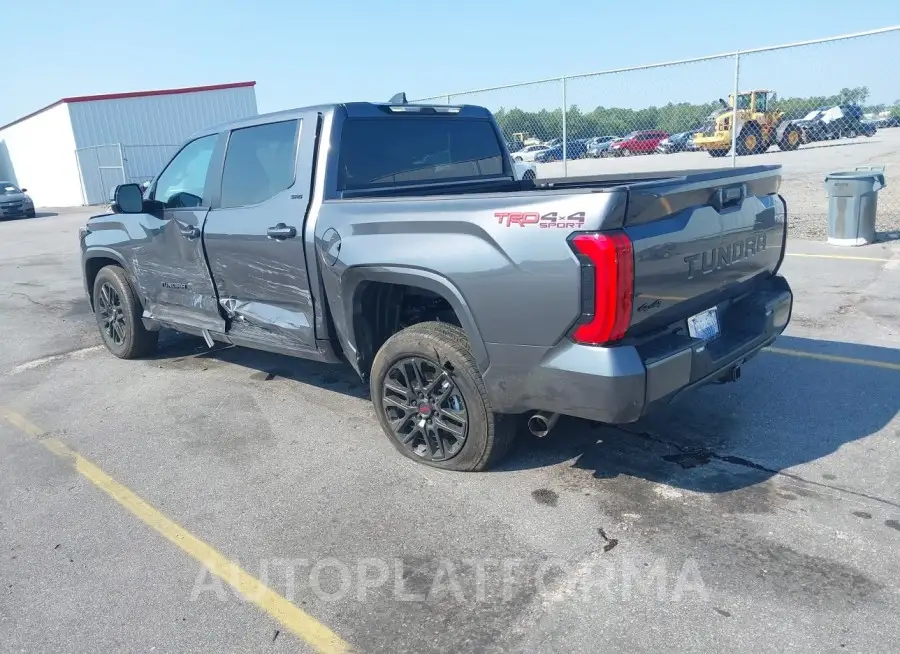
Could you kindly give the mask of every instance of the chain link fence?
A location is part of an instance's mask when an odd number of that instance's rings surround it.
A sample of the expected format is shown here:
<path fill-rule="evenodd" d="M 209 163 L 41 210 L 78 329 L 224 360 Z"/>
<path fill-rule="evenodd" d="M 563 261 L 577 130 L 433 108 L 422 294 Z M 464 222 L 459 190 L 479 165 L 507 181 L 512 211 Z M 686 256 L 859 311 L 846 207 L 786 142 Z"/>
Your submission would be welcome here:
<path fill-rule="evenodd" d="M 108 203 L 116 186 L 125 183 L 139 183 L 150 180 L 159 173 L 178 148 L 178 145 L 129 145 L 117 143 L 75 149 L 83 192 L 83 200 L 85 205 L 100 205 Z"/>
<path fill-rule="evenodd" d="M 830 172 L 865 166 L 884 166 L 889 182 L 879 195 L 878 230 L 882 239 L 900 238 L 900 189 L 891 183 L 891 174 L 900 164 L 900 84 L 890 72 L 892 59 L 900 49 L 900 26 L 826 39 L 544 80 L 420 99 L 447 104 L 476 104 L 492 109 L 516 160 L 535 162 L 538 178 L 773 164 L 782 164 L 783 192 L 792 211 L 791 230 L 798 236 L 824 238 L 827 222 L 827 202 L 823 178 Z"/>

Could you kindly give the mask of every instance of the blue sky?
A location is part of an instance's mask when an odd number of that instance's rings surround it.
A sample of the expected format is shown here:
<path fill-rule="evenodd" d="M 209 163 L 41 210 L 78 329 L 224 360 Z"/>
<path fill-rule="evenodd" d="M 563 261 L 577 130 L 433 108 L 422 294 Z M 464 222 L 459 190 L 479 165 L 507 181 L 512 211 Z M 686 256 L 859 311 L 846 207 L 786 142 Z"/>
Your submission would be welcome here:
<path fill-rule="evenodd" d="M 260 112 L 329 101 L 385 100 L 401 89 L 414 98 L 489 86 L 706 55 L 900 24 L 900 1 L 868 0 L 856 3 L 797 0 L 756 0 L 747 18 L 735 15 L 724 0 L 605 2 L 598 0 L 459 0 L 435 3 L 407 0 L 312 2 L 301 0 L 145 0 L 137 3 L 129 0 L 34 0 L 5 3 L 2 37 L 6 63 L 0 107 L 0 125 L 65 96 L 255 80 Z M 842 87 L 869 85 L 873 101 L 891 103 L 900 98 L 900 81 L 895 66 L 900 50 L 900 32 L 867 39 L 748 57 L 742 65 L 742 87 L 769 87 L 783 96 L 834 93 Z M 728 94 L 733 83 L 733 62 L 721 61 L 569 82 L 568 100 L 589 109 L 597 105 L 637 107 L 674 101 L 708 101 Z M 558 106 L 558 84 L 456 98 L 489 106 Z"/>

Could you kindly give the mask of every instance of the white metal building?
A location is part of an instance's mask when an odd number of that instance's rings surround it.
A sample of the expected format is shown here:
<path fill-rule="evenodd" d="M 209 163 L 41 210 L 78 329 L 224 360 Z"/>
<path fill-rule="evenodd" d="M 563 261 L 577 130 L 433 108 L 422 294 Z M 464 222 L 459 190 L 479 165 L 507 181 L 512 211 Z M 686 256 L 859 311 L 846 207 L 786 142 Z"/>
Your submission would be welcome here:
<path fill-rule="evenodd" d="M 65 98 L 0 128 L 0 180 L 9 181 L 26 188 L 38 206 L 59 207 L 106 203 L 115 185 L 125 182 L 139 182 L 152 178 L 186 138 L 196 131 L 222 122 L 257 115 L 254 81 L 219 85 Z"/>

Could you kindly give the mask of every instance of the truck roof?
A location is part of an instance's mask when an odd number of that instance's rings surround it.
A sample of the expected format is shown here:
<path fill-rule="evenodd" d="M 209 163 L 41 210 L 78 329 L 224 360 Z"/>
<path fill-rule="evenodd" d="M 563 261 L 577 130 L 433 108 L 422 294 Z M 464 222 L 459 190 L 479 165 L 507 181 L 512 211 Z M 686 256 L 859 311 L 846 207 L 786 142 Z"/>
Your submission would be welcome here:
<path fill-rule="evenodd" d="M 208 127 L 193 134 L 189 140 L 231 129 L 246 127 L 271 122 L 285 121 L 297 118 L 309 113 L 329 114 L 339 109 L 344 109 L 349 117 L 383 117 L 385 109 L 396 108 L 397 113 L 406 112 L 415 112 L 417 108 L 434 108 L 446 111 L 454 109 L 453 114 L 473 118 L 488 118 L 492 115 L 488 109 L 475 105 L 447 105 L 412 103 L 401 104 L 362 102 L 351 102 L 347 103 L 331 103 L 307 106 L 272 112 L 230 121 Z"/>

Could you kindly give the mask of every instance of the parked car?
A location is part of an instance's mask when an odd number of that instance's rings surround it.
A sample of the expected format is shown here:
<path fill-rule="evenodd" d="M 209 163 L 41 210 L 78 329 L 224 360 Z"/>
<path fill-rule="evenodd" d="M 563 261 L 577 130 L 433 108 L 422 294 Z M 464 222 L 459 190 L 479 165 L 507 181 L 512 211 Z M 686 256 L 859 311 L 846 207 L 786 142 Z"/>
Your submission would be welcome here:
<path fill-rule="evenodd" d="M 515 175 L 517 179 L 532 180 L 536 179 L 536 167 L 534 163 L 530 162 L 526 162 L 514 161 L 513 165 L 514 167 Z"/>
<path fill-rule="evenodd" d="M 632 423 L 655 405 L 702 383 L 737 381 L 742 365 L 781 335 L 790 320 L 793 292 L 779 270 L 786 247 L 787 211 L 779 193 L 780 165 L 596 178 L 570 177 L 551 191 L 541 179 L 531 188 L 517 180 L 500 130 L 487 108 L 423 106 L 396 100 L 385 104 L 362 102 L 311 107 L 255 116 L 198 132 L 176 152 L 143 196 L 138 183 L 117 186 L 112 213 L 92 216 L 79 232 L 83 284 L 103 343 L 112 355 L 126 360 L 150 355 L 164 326 L 201 337 L 211 349 L 218 342 L 351 367 L 369 386 L 377 420 L 393 447 L 412 460 L 440 468 L 464 471 L 483 470 L 501 459 L 524 424 L 536 436 L 546 436 L 561 413 L 608 423 Z M 307 430 L 299 436 L 334 444 L 341 434 Z M 764 369 L 753 380 L 765 386 Z M 727 221 L 708 214 L 727 211 Z"/>
<path fill-rule="evenodd" d="M 864 121 L 862 109 L 857 105 L 844 104 L 830 107 L 820 107 L 810 112 L 801 119 L 791 122 L 801 130 L 801 138 L 804 143 L 841 138 L 854 138 L 860 135 L 871 136 L 876 133 L 877 128 L 874 124 Z"/>
<path fill-rule="evenodd" d="M 547 149 L 544 145 L 530 145 L 518 151 L 512 153 L 512 156 L 515 161 L 526 162 L 533 162 L 537 153 Z"/>
<path fill-rule="evenodd" d="M 27 193 L 27 189 L 23 188 L 21 189 L 11 182 L 4 181 L 0 181 L 0 220 L 12 218 L 16 218 L 27 217 L 32 218 L 36 216 L 35 208 L 33 200 Z"/>
<path fill-rule="evenodd" d="M 561 143 L 535 154 L 534 162 L 543 163 L 555 161 L 561 161 L 563 158 L 563 147 Z M 584 158 L 587 153 L 587 148 L 584 141 L 579 139 L 567 141 L 566 146 L 566 158 L 570 160 Z"/>
<path fill-rule="evenodd" d="M 620 137 L 611 135 L 596 137 L 588 140 L 587 147 L 587 157 L 598 158 L 603 157 L 602 153 L 609 150 L 608 149 L 611 143 Z"/>
<path fill-rule="evenodd" d="M 673 153 L 697 150 L 693 140 L 695 134 L 702 131 L 702 126 L 684 132 L 673 134 L 663 139 L 657 146 L 656 151 L 660 153 Z"/>
<path fill-rule="evenodd" d="M 620 141 L 613 143 L 610 147 L 610 153 L 614 156 L 630 156 L 634 154 L 647 154 L 655 152 L 657 147 L 661 141 L 669 136 L 667 132 L 660 130 L 639 130 L 631 133 L 625 137 Z"/>

